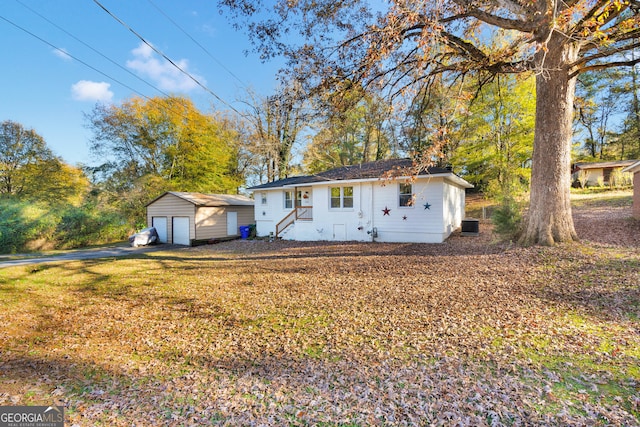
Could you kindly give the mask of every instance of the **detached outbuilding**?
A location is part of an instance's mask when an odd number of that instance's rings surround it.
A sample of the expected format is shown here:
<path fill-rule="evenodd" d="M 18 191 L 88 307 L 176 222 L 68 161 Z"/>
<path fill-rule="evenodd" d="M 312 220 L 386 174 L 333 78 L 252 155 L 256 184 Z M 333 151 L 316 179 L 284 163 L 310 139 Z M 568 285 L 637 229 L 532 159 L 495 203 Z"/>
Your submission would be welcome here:
<path fill-rule="evenodd" d="M 633 173 L 633 205 L 632 209 L 633 211 L 633 215 L 636 219 L 640 219 L 640 161 L 638 161 L 633 164 L 623 169 L 624 173 Z"/>
<path fill-rule="evenodd" d="M 148 226 L 156 228 L 161 243 L 169 243 L 181 245 L 192 245 L 211 241 L 235 238 L 240 235 L 239 226 L 247 226 L 254 223 L 254 201 L 250 198 L 239 195 L 213 194 L 206 194 L 190 192 L 166 192 L 146 205 Z"/>
<path fill-rule="evenodd" d="M 625 169 L 634 164 L 637 160 L 622 160 L 620 161 L 592 162 L 583 162 L 575 163 L 572 167 L 572 176 L 574 181 L 578 181 L 581 172 L 585 174 L 585 182 L 586 186 L 613 185 L 612 179 L 615 175 L 616 171 L 620 171 L 625 174 Z"/>

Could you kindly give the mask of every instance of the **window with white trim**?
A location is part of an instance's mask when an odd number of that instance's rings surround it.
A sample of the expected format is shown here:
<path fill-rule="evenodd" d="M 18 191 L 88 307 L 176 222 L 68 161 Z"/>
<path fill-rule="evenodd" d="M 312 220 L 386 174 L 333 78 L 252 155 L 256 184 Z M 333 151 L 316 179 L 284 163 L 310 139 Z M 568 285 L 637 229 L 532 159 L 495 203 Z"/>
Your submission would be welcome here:
<path fill-rule="evenodd" d="M 261 192 L 261 203 L 262 205 L 266 205 L 267 203 L 267 193 L 265 192 Z"/>
<path fill-rule="evenodd" d="M 412 207 L 414 204 L 414 198 L 412 184 L 410 183 L 399 183 L 399 207 Z"/>
<path fill-rule="evenodd" d="M 330 208 L 334 209 L 347 208 L 353 208 L 353 186 L 346 186 L 344 187 L 330 187 Z"/>
<path fill-rule="evenodd" d="M 284 208 L 287 209 L 292 209 L 293 207 L 293 192 L 291 191 L 285 191 L 284 194 Z"/>

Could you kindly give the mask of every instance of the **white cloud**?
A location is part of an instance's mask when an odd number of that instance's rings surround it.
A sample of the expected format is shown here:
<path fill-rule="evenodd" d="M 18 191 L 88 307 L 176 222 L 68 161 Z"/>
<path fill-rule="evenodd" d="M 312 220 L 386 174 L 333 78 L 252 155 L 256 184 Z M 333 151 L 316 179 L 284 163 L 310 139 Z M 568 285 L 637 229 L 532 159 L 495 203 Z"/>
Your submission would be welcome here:
<path fill-rule="evenodd" d="M 66 49 L 62 48 L 57 48 L 52 50 L 53 54 L 60 58 L 64 60 L 69 61 L 72 59 L 70 55 L 68 53 Z"/>
<path fill-rule="evenodd" d="M 188 92 L 194 89 L 199 85 L 163 58 L 154 52 L 152 48 L 141 42 L 139 46 L 131 51 L 135 59 L 126 61 L 126 65 L 143 77 L 150 79 L 153 84 L 163 91 L 174 92 Z M 188 61 L 184 59 L 173 61 L 183 70 L 187 72 L 204 85 L 205 83 L 204 79 L 188 70 Z"/>
<path fill-rule="evenodd" d="M 113 98 L 114 94 L 110 89 L 110 84 L 105 82 L 96 82 L 81 80 L 71 86 L 73 100 L 74 99 L 80 101 L 96 101 L 109 102 Z"/>

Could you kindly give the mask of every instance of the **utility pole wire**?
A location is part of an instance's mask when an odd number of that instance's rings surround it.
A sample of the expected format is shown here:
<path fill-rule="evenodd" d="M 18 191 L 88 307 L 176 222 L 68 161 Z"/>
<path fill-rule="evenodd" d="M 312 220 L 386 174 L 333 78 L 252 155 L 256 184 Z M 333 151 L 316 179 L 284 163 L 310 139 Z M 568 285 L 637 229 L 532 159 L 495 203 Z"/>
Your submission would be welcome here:
<path fill-rule="evenodd" d="M 4 20 L 4 21 L 22 31 L 28 34 L 54 49 L 54 50 L 58 51 L 80 63 L 90 69 L 115 82 L 137 94 L 142 97 L 148 100 L 152 100 L 150 98 L 135 89 L 120 81 L 114 78 L 102 71 L 69 53 L 58 47 L 48 41 L 1 15 L 0 14 L 0 19 Z"/>
<path fill-rule="evenodd" d="M 170 95 L 166 93 L 141 77 L 131 71 L 105 55 L 85 42 L 64 29 L 24 3 L 20 0 L 14 0 L 18 3 L 61 31 L 102 57 L 137 79 L 155 90 L 159 92 L 166 97 L 170 97 Z"/>
<path fill-rule="evenodd" d="M 175 26 L 185 35 L 199 47 L 214 61 L 241 84 L 243 88 L 247 89 L 247 85 L 235 74 L 230 70 L 219 60 L 211 54 L 209 50 L 207 49 L 186 31 L 182 27 L 151 0 L 147 0 L 153 7 Z"/>
<path fill-rule="evenodd" d="M 168 57 L 168 56 L 154 46 L 132 28 L 114 14 L 97 0 L 93 0 L 95 4 L 99 6 L 104 11 L 138 38 L 146 45 L 166 60 L 173 66 L 189 78 L 208 93 L 215 97 L 215 98 L 238 114 L 244 116 L 243 114 L 207 87 L 185 70 Z"/>

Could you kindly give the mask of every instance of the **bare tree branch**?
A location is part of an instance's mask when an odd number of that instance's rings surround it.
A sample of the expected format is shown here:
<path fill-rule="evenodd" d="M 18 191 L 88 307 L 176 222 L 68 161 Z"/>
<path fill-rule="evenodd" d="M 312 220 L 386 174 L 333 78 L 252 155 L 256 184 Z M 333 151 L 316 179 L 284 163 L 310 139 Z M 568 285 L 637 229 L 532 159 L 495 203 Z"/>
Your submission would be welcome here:
<path fill-rule="evenodd" d="M 519 12 L 528 18 L 521 20 L 504 18 L 481 10 L 476 7 L 473 0 L 452 0 L 457 4 L 467 11 L 464 15 L 472 17 L 488 24 L 496 26 L 503 29 L 514 30 L 530 33 L 535 32 L 546 18 L 544 11 L 539 7 L 534 11 L 529 10 L 530 13 Z M 505 0 L 500 3 L 509 3 L 513 6 L 522 8 L 524 6 L 516 2 Z M 543 3 L 538 1 L 536 4 Z"/>

